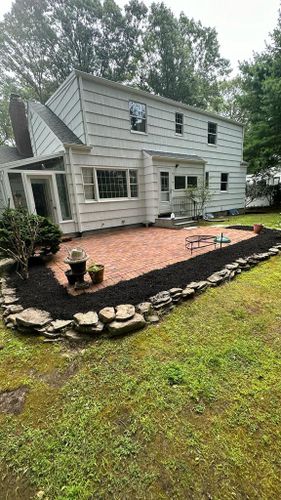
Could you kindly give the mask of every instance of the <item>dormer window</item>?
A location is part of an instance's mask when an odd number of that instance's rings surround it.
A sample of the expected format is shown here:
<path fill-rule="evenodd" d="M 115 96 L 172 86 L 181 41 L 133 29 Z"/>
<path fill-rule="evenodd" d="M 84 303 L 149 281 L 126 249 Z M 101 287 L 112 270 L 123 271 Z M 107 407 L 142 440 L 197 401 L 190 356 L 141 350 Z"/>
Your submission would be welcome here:
<path fill-rule="evenodd" d="M 146 105 L 138 102 L 130 101 L 129 102 L 129 108 L 131 127 L 131 131 L 133 132 L 146 133 L 147 126 L 146 119 Z"/>
<path fill-rule="evenodd" d="M 208 122 L 208 144 L 216 145 L 217 143 L 217 123 L 212 122 Z"/>
<path fill-rule="evenodd" d="M 183 113 L 180 113 L 176 112 L 175 115 L 175 131 L 176 135 L 183 135 L 183 129 L 184 117 Z"/>

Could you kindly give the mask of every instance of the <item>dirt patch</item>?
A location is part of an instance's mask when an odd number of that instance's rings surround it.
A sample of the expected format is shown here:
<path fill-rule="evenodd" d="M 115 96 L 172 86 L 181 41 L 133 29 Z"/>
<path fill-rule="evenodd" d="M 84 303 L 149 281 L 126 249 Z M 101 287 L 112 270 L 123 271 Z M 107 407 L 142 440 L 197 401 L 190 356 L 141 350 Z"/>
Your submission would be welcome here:
<path fill-rule="evenodd" d="M 28 389 L 25 385 L 14 390 L 6 391 L 0 393 L 0 413 L 8 413 L 16 415 L 22 412 L 25 401 L 25 399 Z"/>
<path fill-rule="evenodd" d="M 56 370 L 46 374 L 42 374 L 32 371 L 31 375 L 37 379 L 42 381 L 46 383 L 52 387 L 59 388 L 63 386 L 68 380 L 70 378 L 75 375 L 78 370 L 79 366 L 79 360 L 74 360 L 64 371 Z"/>
<path fill-rule="evenodd" d="M 256 252 L 265 252 L 273 245 L 281 241 L 281 232 L 265 228 L 259 236 L 204 254 L 199 255 L 185 261 L 170 265 L 162 269 L 152 271 L 127 281 L 120 282 L 113 286 L 107 287 L 94 293 L 69 297 L 65 288 L 59 284 L 50 268 L 38 265 L 30 269 L 30 278 L 26 281 L 21 280 L 16 274 L 10 276 L 10 286 L 16 288 L 20 303 L 24 308 L 33 307 L 49 311 L 54 319 L 68 319 L 78 312 L 86 312 L 90 310 L 98 310 L 107 306 L 114 306 L 124 303 L 138 304 L 159 292 L 174 287 L 184 287 L 188 282 L 203 280 L 215 272 L 221 270 L 224 266 L 240 257 L 248 256 Z M 236 229 L 252 230 L 252 227 L 240 226 L 230 226 Z"/>
<path fill-rule="evenodd" d="M 35 498 L 36 493 L 35 489 L 30 486 L 26 478 L 22 476 L 17 476 L 9 467 L 3 466 L 0 470 L 0 485 L 1 499 L 10 500 L 29 500 Z"/>

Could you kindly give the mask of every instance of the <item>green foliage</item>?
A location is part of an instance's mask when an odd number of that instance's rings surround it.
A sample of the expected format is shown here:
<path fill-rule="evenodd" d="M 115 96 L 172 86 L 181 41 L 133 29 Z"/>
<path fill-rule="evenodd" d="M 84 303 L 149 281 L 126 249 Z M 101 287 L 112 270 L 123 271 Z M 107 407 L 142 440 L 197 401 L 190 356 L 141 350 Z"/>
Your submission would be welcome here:
<path fill-rule="evenodd" d="M 44 103 L 54 90 L 69 74 L 74 68 L 116 81 L 124 81 L 176 100 L 204 107 L 214 107 L 220 91 L 218 81 L 227 75 L 229 70 L 229 63 L 220 56 L 216 30 L 212 28 L 205 27 L 182 14 L 178 18 L 163 4 L 152 4 L 149 11 L 142 1 L 130 0 L 122 10 L 114 0 L 36 0 L 16 0 L 0 24 L 0 85 L 13 75 L 13 83 L 20 92 Z M 2 114 L 2 129 L 6 140 L 6 116 Z M 7 108 L 6 103 L 2 112 Z"/>
<path fill-rule="evenodd" d="M 0 253 L 2 257 L 11 257 L 15 259 L 18 265 L 18 272 L 24 279 L 28 278 L 28 273 L 29 261 L 32 256 L 38 253 L 41 255 L 47 255 L 56 253 L 59 249 L 62 234 L 58 226 L 46 218 L 29 213 L 23 209 L 13 209 L 7 208 L 2 213 L 0 219 Z"/>
<path fill-rule="evenodd" d="M 184 374 L 182 368 L 179 364 L 175 363 L 171 363 L 165 367 L 164 371 L 164 375 L 170 385 L 178 385 L 183 383 L 184 381 Z"/>
<path fill-rule="evenodd" d="M 59 251 L 62 234 L 62 232 L 57 224 L 53 223 L 50 219 L 36 215 L 32 215 L 39 221 L 39 229 L 38 236 L 35 243 L 36 248 L 39 247 L 41 255 L 47 255 L 51 253 L 54 254 Z"/>
<path fill-rule="evenodd" d="M 204 215 L 206 205 L 211 201 L 214 195 L 214 194 L 204 182 L 200 181 L 197 186 L 188 188 L 186 190 L 186 194 L 187 198 L 192 200 L 196 202 L 197 204 L 198 217 L 203 217 Z"/>
<path fill-rule="evenodd" d="M 0 358 L 1 391 L 27 385 L 29 389 L 22 413 L 16 415 L 0 413 L 0 490 L 3 498 L 36 498 L 88 500 L 94 498 L 130 499 L 135 498 L 188 498 L 191 491 L 193 498 L 226 498 L 280 498 L 281 424 L 281 386 L 280 379 L 281 357 L 280 315 L 281 303 L 281 258 L 277 257 L 243 274 L 234 282 L 209 290 L 191 303 L 185 303 L 178 307 L 158 325 L 114 341 L 102 339 L 71 349 L 64 343 L 43 343 L 41 339 L 0 329 L 0 342 L 3 346 Z M 183 382 L 170 385 L 166 374 L 171 372 L 173 382 L 181 374 Z"/>
<path fill-rule="evenodd" d="M 189 19 L 182 13 L 178 19 L 162 2 L 161 4 L 152 4 L 148 20 L 148 25 L 144 41 L 145 63 L 143 73 L 143 87 L 160 95 L 204 108 L 213 106 L 219 93 L 218 79 L 228 74 L 230 64 L 220 56 L 216 29 L 203 27 L 200 22 L 196 23 L 193 19 Z"/>

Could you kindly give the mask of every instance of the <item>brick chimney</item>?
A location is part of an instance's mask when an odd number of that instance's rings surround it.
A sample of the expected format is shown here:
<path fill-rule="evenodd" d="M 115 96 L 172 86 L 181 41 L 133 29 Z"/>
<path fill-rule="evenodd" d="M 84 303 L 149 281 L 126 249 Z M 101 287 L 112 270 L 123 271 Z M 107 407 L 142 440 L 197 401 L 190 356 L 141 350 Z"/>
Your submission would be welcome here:
<path fill-rule="evenodd" d="M 26 117 L 25 105 L 20 96 L 15 94 L 11 94 L 10 98 L 9 111 L 13 130 L 17 149 L 20 154 L 27 157 L 32 157 L 33 155 L 30 137 L 28 128 L 27 115 Z"/>

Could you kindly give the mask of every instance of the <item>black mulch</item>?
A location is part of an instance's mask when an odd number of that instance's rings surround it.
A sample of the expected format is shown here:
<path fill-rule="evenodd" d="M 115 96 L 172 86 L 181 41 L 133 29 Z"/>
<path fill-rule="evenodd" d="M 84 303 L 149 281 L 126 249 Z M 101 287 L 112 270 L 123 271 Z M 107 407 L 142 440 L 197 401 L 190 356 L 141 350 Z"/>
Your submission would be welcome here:
<path fill-rule="evenodd" d="M 171 265 L 159 270 L 155 270 L 128 281 L 124 281 L 96 292 L 73 297 L 68 295 L 64 287 L 58 283 L 50 269 L 43 266 L 37 266 L 31 267 L 29 280 L 23 282 L 15 273 L 9 277 L 11 287 L 16 287 L 19 301 L 24 308 L 34 307 L 50 311 L 54 319 L 58 318 L 65 319 L 71 318 L 76 312 L 86 312 L 90 310 L 98 310 L 106 306 L 115 306 L 122 303 L 130 303 L 135 305 L 161 291 L 176 287 L 183 287 L 191 281 L 204 280 L 213 273 L 219 270 L 239 257 L 244 257 L 256 252 L 264 252 L 277 242 L 281 243 L 281 232 L 264 228 L 261 234 L 254 238 L 200 255 L 188 260 Z M 231 226 L 236 229 L 246 229 L 246 226 Z M 252 231 L 252 226 L 247 229 Z M 221 230 L 226 232 L 225 228 Z"/>

